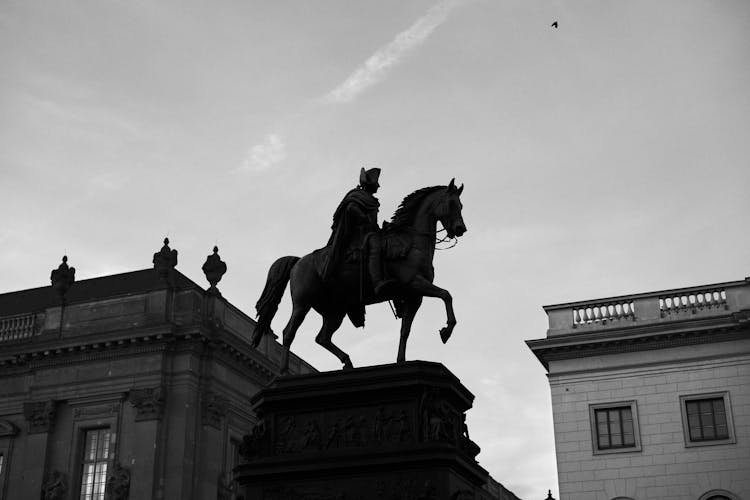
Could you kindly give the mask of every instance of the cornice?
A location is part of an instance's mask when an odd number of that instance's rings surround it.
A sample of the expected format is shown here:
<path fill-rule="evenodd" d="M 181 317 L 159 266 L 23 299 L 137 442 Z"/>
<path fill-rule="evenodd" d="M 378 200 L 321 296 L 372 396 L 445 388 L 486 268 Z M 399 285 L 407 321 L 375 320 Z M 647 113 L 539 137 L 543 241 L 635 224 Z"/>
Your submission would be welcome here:
<path fill-rule="evenodd" d="M 662 325 L 635 327 L 615 331 L 568 334 L 526 341 L 527 345 L 547 370 L 549 361 L 580 358 L 584 357 L 661 349 L 710 343 L 731 341 L 750 337 L 750 332 L 746 317 L 738 318 L 733 315 L 730 321 L 726 316 L 721 322 L 714 318 L 702 320 L 685 321 L 680 324 L 673 323 L 667 328 Z"/>
<path fill-rule="evenodd" d="M 0 354 L 0 371 L 9 374 L 29 371 L 34 369 L 77 364 L 98 360 L 113 359 L 169 350 L 175 352 L 186 350 L 199 354 L 208 349 L 220 353 L 222 358 L 234 364 L 243 371 L 251 370 L 261 382 L 266 382 L 276 375 L 276 367 L 260 353 L 242 345 L 234 339 L 234 335 L 222 330 L 217 332 L 207 328 L 193 325 L 182 327 L 171 325 L 167 328 L 161 327 L 141 328 L 94 336 L 87 336 L 50 339 L 44 342 L 30 342 Z"/>

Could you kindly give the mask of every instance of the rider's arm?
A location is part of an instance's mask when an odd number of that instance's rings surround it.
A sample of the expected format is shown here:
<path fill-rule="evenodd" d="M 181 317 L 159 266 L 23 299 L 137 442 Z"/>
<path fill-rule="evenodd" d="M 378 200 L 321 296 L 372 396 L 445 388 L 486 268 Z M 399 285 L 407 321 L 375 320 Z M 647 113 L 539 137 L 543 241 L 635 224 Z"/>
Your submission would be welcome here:
<path fill-rule="evenodd" d="M 368 217 L 356 203 L 349 203 L 346 208 L 347 215 L 361 221 L 367 221 Z"/>

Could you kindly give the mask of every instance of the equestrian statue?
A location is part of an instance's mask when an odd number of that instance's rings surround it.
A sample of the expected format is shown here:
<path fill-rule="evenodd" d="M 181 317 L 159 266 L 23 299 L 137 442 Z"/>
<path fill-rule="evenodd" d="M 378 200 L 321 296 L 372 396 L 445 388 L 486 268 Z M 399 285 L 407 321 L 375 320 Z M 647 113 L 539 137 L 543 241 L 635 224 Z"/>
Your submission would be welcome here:
<path fill-rule="evenodd" d="M 293 304 L 291 316 L 283 331 L 281 374 L 288 371 L 288 353 L 297 331 L 310 309 L 316 310 L 324 319 L 315 341 L 337 357 L 346 369 L 354 368 L 349 356 L 331 341 L 346 315 L 355 327 L 364 327 L 365 305 L 391 301 L 401 322 L 397 362 L 404 362 L 407 341 L 413 320 L 424 297 L 438 297 L 445 303 L 447 323 L 439 332 L 443 343 L 447 342 L 456 324 L 450 292 L 433 284 L 434 275 L 433 260 L 438 235 L 437 222 L 441 224 L 448 238 L 460 238 L 467 230 L 462 217 L 461 194 L 464 186 L 456 187 L 453 178 L 448 185 L 421 188 L 405 197 L 389 222 L 384 222 L 381 229 L 377 222 L 379 202 L 374 195 L 379 187 L 380 169 L 361 170 L 359 185 L 347 193 L 335 211 L 331 235 L 326 246 L 302 257 L 291 256 L 281 257 L 271 265 L 265 287 L 256 305 L 258 320 L 251 344 L 256 348 L 263 335 L 271 332 L 271 322 L 289 282 Z"/>

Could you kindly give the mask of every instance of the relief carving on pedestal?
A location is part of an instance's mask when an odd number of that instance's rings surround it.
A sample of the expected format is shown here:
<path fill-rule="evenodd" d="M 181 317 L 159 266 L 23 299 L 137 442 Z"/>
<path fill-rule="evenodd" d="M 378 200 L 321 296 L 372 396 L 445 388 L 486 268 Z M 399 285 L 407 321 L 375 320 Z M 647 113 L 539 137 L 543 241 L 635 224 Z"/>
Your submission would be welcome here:
<path fill-rule="evenodd" d="M 453 407 L 446 402 L 438 388 L 432 388 L 425 391 L 420 401 L 419 410 L 422 428 L 421 437 L 423 441 L 444 441 L 451 442 L 458 444 L 457 434 L 461 413 L 456 411 Z"/>
<path fill-rule="evenodd" d="M 476 495 L 474 491 L 467 489 L 458 489 L 450 496 L 449 500 L 475 500 Z"/>
<path fill-rule="evenodd" d="M 428 479 L 424 480 L 410 476 L 401 476 L 382 480 L 378 480 L 374 489 L 378 498 L 385 500 L 437 500 L 437 490 L 434 484 Z"/>
<path fill-rule="evenodd" d="M 320 426 L 317 419 L 312 419 L 307 421 L 306 427 L 303 433 L 299 449 L 304 450 L 312 449 L 317 450 L 321 449 L 322 445 Z"/>
<path fill-rule="evenodd" d="M 420 402 L 419 408 L 421 431 L 420 435 L 422 440 L 427 442 L 434 441 L 448 442 L 453 444 L 474 460 L 480 449 L 470 438 L 466 421 L 466 413 L 458 411 L 444 399 L 439 388 L 432 388 L 425 391 Z"/>
<path fill-rule="evenodd" d="M 268 437 L 269 445 L 269 454 L 278 455 L 293 453 L 342 449 L 378 445 L 391 446 L 413 442 L 417 434 L 413 426 L 416 420 L 408 408 L 381 406 L 377 408 L 365 408 L 354 411 L 333 411 L 323 414 L 291 415 L 278 416 L 272 435 Z M 251 447 L 256 440 L 251 433 L 246 440 Z M 257 454 L 252 455 L 257 458 Z"/>
<path fill-rule="evenodd" d="M 294 487 L 280 486 L 264 489 L 262 498 L 265 500 L 346 500 L 346 494 L 344 490 L 336 489 L 320 486 L 300 486 Z"/>
<path fill-rule="evenodd" d="M 165 401 L 165 390 L 161 386 L 154 388 L 131 389 L 128 400 L 136 408 L 136 415 L 135 420 L 137 421 L 157 419 L 161 418 Z"/>
<path fill-rule="evenodd" d="M 270 455 L 270 436 L 267 430 L 266 422 L 262 414 L 259 414 L 257 421 L 248 435 L 243 436 L 243 440 L 240 446 L 239 451 L 240 455 L 244 461 L 251 461 L 255 459 Z"/>
<path fill-rule="evenodd" d="M 23 408 L 24 416 L 28 423 L 29 434 L 35 433 L 50 432 L 54 423 L 56 412 L 56 406 L 54 401 L 51 400 L 43 402 L 32 402 L 24 403 Z"/>

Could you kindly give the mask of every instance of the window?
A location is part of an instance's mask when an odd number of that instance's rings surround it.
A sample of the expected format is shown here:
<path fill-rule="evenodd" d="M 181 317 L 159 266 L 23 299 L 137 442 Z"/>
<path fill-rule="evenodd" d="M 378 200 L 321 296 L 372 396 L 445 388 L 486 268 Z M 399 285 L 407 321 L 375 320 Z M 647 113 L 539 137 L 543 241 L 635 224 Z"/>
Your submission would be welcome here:
<path fill-rule="evenodd" d="M 681 403 L 682 420 L 686 446 L 700 446 L 731 443 L 735 442 L 732 423 L 728 392 L 686 396 L 680 396 Z"/>
<path fill-rule="evenodd" d="M 728 491 L 720 489 L 715 489 L 710 491 L 703 494 L 698 500 L 739 500 L 739 498 L 732 493 Z"/>
<path fill-rule="evenodd" d="M 640 451 L 641 447 L 638 426 L 636 401 L 599 404 L 590 405 L 590 416 L 593 450 L 594 454 Z"/>
<path fill-rule="evenodd" d="M 85 431 L 82 466 L 80 495 L 79 500 L 104 500 L 105 496 L 105 488 L 108 469 L 113 455 L 111 447 L 112 441 L 112 435 L 108 428 L 102 429 L 93 429 Z"/>
<path fill-rule="evenodd" d="M 726 414 L 723 398 L 712 398 L 684 402 L 687 416 L 689 437 L 691 441 L 704 441 L 728 438 L 728 434 Z"/>
<path fill-rule="evenodd" d="M 631 447 L 635 444 L 631 407 L 615 407 L 617 408 L 601 409 L 595 410 L 596 423 L 597 427 L 597 442 L 599 450 L 616 448 Z"/>

